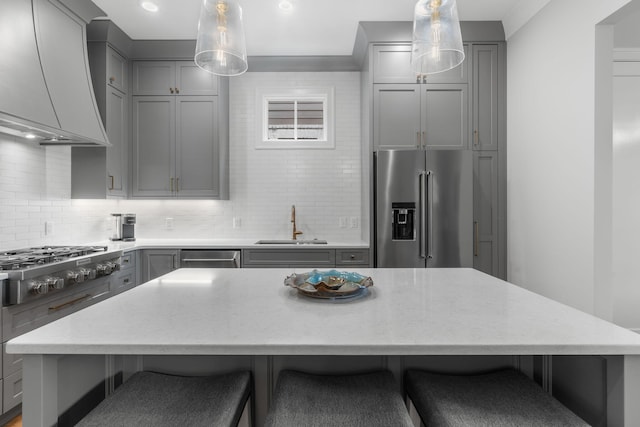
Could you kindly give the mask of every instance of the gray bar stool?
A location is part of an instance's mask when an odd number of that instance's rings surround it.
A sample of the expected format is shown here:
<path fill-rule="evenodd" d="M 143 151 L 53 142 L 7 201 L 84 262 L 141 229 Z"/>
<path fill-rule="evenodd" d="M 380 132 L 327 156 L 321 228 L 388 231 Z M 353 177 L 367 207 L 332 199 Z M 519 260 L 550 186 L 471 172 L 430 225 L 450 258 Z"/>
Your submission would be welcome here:
<path fill-rule="evenodd" d="M 265 427 L 351 427 L 355 426 L 370 427 L 414 427 L 396 383 L 391 372 L 385 371 L 364 374 L 348 375 L 316 375 L 287 370 L 280 372 L 272 402 L 265 423 Z"/>
<path fill-rule="evenodd" d="M 508 369 L 486 374 L 476 375 L 444 375 L 415 370 L 406 370 L 404 383 L 408 397 L 419 414 L 422 424 L 431 427 L 451 427 L 455 426 L 492 427 L 522 426 L 533 427 L 558 427 L 589 426 L 586 423 L 522 373 L 513 369 Z"/>
<path fill-rule="evenodd" d="M 179 426 L 226 426 L 233 427 L 237 426 L 251 393 L 251 373 L 242 372 L 202 377 L 187 377 L 148 372 L 138 372 L 118 388 L 76 425 L 81 427 L 160 426 L 174 427 Z"/>

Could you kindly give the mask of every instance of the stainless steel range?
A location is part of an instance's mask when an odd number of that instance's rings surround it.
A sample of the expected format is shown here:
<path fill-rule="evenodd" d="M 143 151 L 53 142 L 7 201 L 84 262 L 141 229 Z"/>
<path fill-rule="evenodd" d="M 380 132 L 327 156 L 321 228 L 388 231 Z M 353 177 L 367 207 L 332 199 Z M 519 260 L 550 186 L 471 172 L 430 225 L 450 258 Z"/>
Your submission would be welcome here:
<path fill-rule="evenodd" d="M 110 250 L 105 246 L 47 246 L 8 251 L 0 253 L 0 271 L 9 274 L 9 285 L 3 292 L 3 306 L 21 304 L 35 300 L 43 295 L 61 291 L 72 288 L 76 289 L 102 277 L 107 276 L 120 269 L 121 250 Z"/>

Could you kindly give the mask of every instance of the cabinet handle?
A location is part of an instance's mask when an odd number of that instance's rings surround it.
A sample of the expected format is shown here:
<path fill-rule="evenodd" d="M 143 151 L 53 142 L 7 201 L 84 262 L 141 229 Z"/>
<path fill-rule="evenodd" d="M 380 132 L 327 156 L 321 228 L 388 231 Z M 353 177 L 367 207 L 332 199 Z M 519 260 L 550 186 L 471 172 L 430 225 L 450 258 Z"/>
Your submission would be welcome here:
<path fill-rule="evenodd" d="M 179 192 L 179 177 L 177 177 L 176 180 L 176 192 Z"/>
<path fill-rule="evenodd" d="M 110 185 L 109 190 L 114 190 L 114 177 L 113 175 L 109 175 L 110 181 Z"/>
<path fill-rule="evenodd" d="M 427 146 L 426 133 L 424 130 L 422 133 L 423 146 L 426 150 Z"/>
<path fill-rule="evenodd" d="M 478 221 L 474 221 L 474 256 L 479 256 L 479 223 Z"/>
<path fill-rule="evenodd" d="M 173 94 L 174 92 L 174 90 L 171 86 L 170 88 L 170 93 Z"/>
<path fill-rule="evenodd" d="M 124 279 L 123 283 L 126 284 L 127 284 L 131 281 L 129 280 L 131 279 L 128 278 Z"/>
<path fill-rule="evenodd" d="M 112 85 L 116 80 L 116 78 L 112 76 L 112 77 L 109 78 L 109 81 Z"/>
<path fill-rule="evenodd" d="M 474 131 L 474 146 L 478 146 L 479 142 L 479 133 L 477 129 L 475 130 Z"/>
<path fill-rule="evenodd" d="M 170 179 L 170 191 L 173 192 L 174 190 L 174 179 L 172 176 Z"/>
<path fill-rule="evenodd" d="M 175 89 L 175 93 L 178 94 L 180 93 L 179 88 L 176 87 Z"/>
<path fill-rule="evenodd" d="M 421 144 L 420 133 L 418 130 L 416 133 L 416 146 L 417 148 L 421 148 Z"/>

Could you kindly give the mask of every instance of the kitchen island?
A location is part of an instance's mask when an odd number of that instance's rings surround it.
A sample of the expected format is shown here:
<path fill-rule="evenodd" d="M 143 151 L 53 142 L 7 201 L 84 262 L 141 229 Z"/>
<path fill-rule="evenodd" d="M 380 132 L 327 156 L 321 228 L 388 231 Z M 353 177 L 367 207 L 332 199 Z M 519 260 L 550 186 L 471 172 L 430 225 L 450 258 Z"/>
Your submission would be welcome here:
<path fill-rule="evenodd" d="M 58 390 L 75 385 L 75 378 L 67 378 L 60 364 L 66 358 L 105 358 L 101 365 L 113 366 L 113 358 L 121 358 L 125 378 L 133 371 L 145 369 L 184 373 L 209 373 L 233 369 L 250 369 L 254 372 L 256 420 L 261 425 L 278 371 L 287 367 L 322 372 L 339 372 L 380 368 L 392 370 L 399 380 L 403 370 L 412 366 L 459 372 L 490 369 L 510 365 L 525 371 L 536 365 L 535 357 L 543 358 L 548 383 L 552 377 L 551 356 L 589 357 L 594 354 L 606 362 L 606 415 L 610 425 L 640 426 L 640 405 L 630 403 L 640 401 L 640 335 L 472 269 L 358 269 L 359 273 L 372 277 L 374 284 L 367 294 L 350 300 L 317 300 L 298 294 L 296 290 L 283 286 L 283 279 L 294 271 L 287 269 L 180 269 L 9 341 L 7 352 L 24 354 L 23 417 L 26 426 L 47 426 L 55 424 L 62 409 L 56 398 Z"/>

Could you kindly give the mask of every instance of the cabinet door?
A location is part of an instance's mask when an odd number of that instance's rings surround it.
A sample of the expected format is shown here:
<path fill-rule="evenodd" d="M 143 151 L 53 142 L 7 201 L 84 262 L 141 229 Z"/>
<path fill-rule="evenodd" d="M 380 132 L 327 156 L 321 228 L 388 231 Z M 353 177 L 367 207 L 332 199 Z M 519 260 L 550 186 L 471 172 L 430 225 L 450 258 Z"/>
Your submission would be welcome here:
<path fill-rule="evenodd" d="M 498 213 L 498 152 L 476 151 L 474 155 L 474 268 L 497 277 L 499 275 L 498 266 L 498 223 L 497 219 Z"/>
<path fill-rule="evenodd" d="M 178 96 L 176 102 L 176 195 L 180 197 L 214 197 L 219 196 L 219 162 L 218 119 L 218 96 Z"/>
<path fill-rule="evenodd" d="M 422 82 L 411 68 L 410 64 L 411 54 L 411 44 L 393 44 L 391 45 L 377 45 L 373 47 L 372 55 L 373 57 L 373 75 L 374 83 L 418 83 Z M 469 46 L 464 44 L 465 56 L 465 60 L 462 64 L 455 68 L 444 72 L 430 75 L 426 79 L 426 83 L 468 83 L 468 73 L 470 58 L 468 52 Z"/>
<path fill-rule="evenodd" d="M 128 104 L 126 95 L 113 87 L 107 87 L 106 112 L 106 129 L 109 140 L 112 145 L 106 149 L 106 163 L 108 195 L 113 196 L 126 197 L 127 156 L 128 138 Z"/>
<path fill-rule="evenodd" d="M 210 73 L 205 71 L 199 67 L 192 61 L 178 61 L 176 64 L 176 93 L 182 95 L 218 95 L 218 77 Z"/>
<path fill-rule="evenodd" d="M 175 96 L 153 96 L 151 97 L 133 97 L 133 104 L 132 125 L 133 129 L 132 154 L 133 171 L 132 182 L 132 197 L 155 197 L 172 196 L 175 186 L 174 154 L 175 144 Z"/>
<path fill-rule="evenodd" d="M 128 85 L 128 71 L 127 60 L 116 52 L 113 48 L 107 47 L 106 69 L 107 75 L 107 84 L 117 89 L 123 93 L 127 93 Z"/>
<path fill-rule="evenodd" d="M 428 84 L 422 86 L 422 105 L 421 110 L 423 137 L 423 144 L 432 149 L 467 149 L 469 137 L 468 132 L 468 86 L 464 84 Z"/>
<path fill-rule="evenodd" d="M 473 148 L 477 150 L 498 150 L 498 106 L 497 102 L 498 94 L 498 49 L 497 45 L 473 45 L 473 61 L 474 65 L 473 82 Z"/>
<path fill-rule="evenodd" d="M 415 149 L 420 147 L 423 136 L 420 129 L 420 97 L 421 85 L 385 84 L 381 85 L 374 85 L 374 149 Z"/>
<path fill-rule="evenodd" d="M 33 2 L 36 27 L 36 35 L 47 87 L 59 121 L 61 129 L 97 141 L 106 141 L 106 136 L 102 127 L 91 85 L 87 80 L 90 75 L 87 57 L 87 47 L 84 23 L 78 18 L 69 14 L 63 7 L 50 0 L 38 0 Z M 73 99 L 69 99 L 70 92 L 74 94 Z M 84 90 L 77 90 L 84 87 Z"/>
<path fill-rule="evenodd" d="M 166 95 L 175 94 L 176 81 L 175 76 L 176 74 L 174 61 L 133 61 L 132 84 L 132 95 Z"/>
<path fill-rule="evenodd" d="M 143 271 L 143 282 L 147 282 L 172 271 L 179 268 L 179 249 L 168 249 L 166 250 L 147 250 L 143 252 L 143 262 L 144 266 Z"/>

